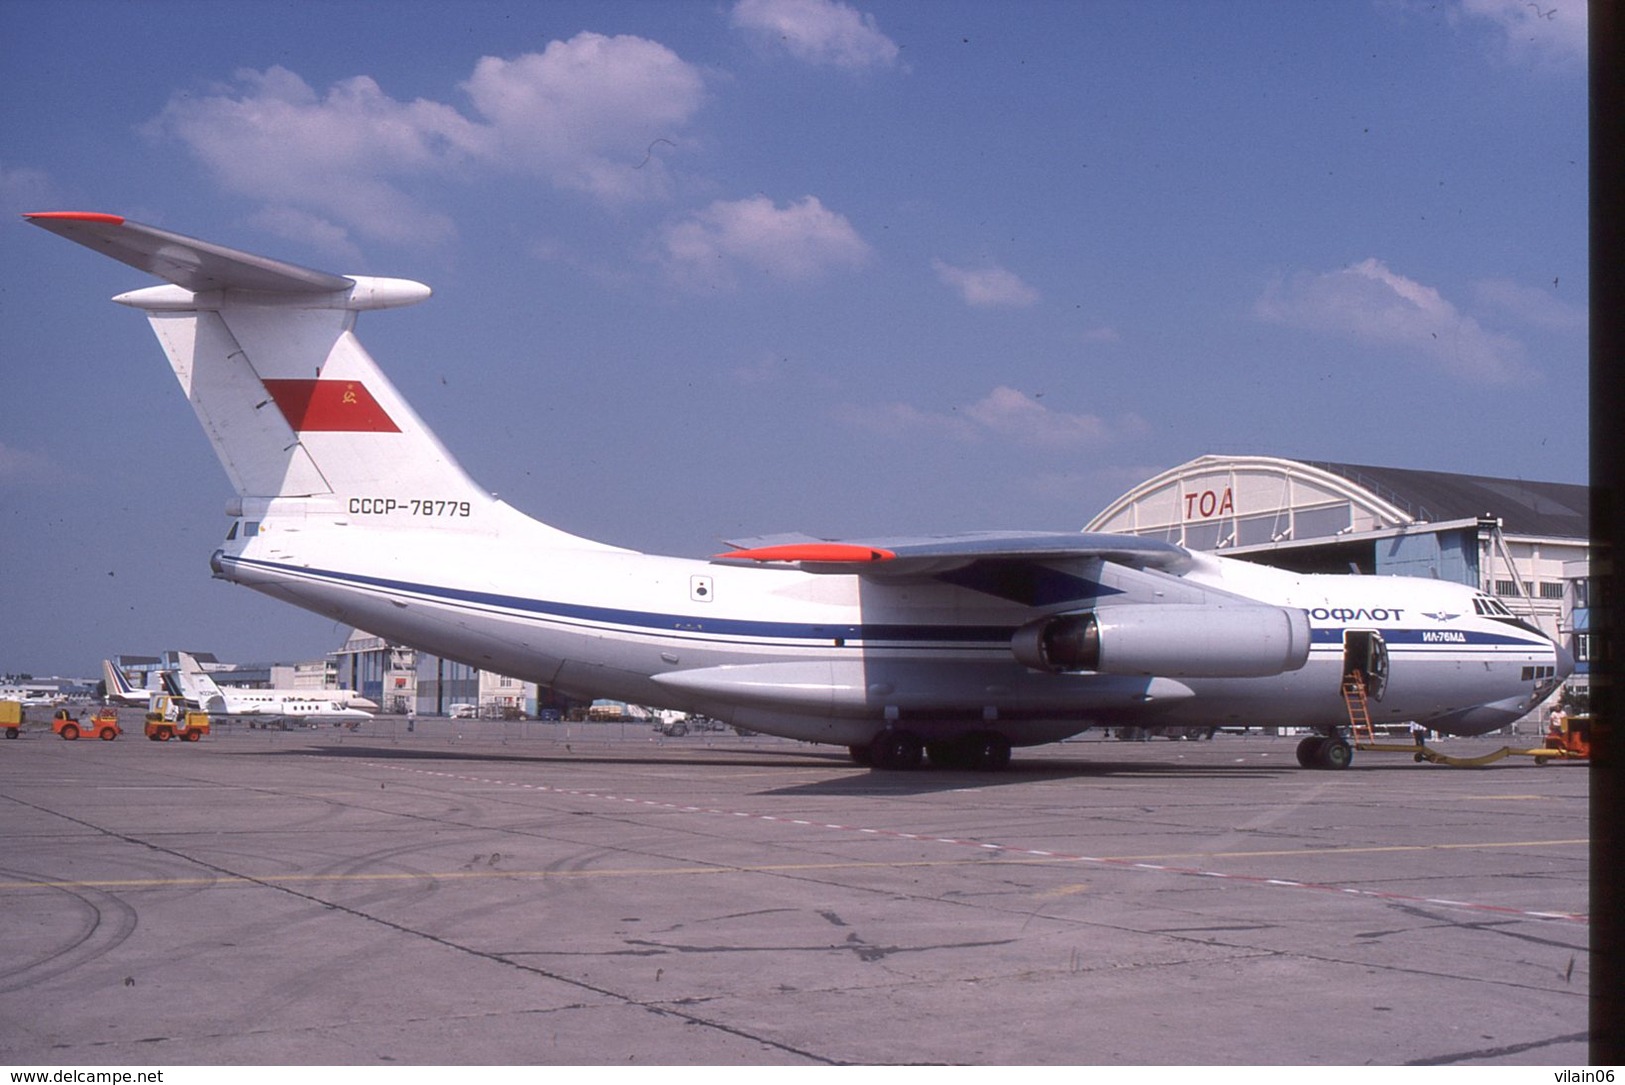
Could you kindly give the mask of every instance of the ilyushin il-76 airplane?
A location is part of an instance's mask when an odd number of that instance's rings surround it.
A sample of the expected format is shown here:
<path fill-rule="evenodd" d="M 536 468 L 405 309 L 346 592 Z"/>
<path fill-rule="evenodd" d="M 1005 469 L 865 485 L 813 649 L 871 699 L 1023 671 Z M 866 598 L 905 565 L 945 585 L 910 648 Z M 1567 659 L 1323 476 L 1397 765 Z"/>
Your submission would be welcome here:
<path fill-rule="evenodd" d="M 602 697 L 705 714 L 753 731 L 848 747 L 855 762 L 888 770 L 932 764 L 989 770 L 1006 766 L 1013 748 L 1054 742 L 1098 726 L 1289 725 L 1314 729 L 1297 751 L 1304 767 L 1341 768 L 1351 760 L 1344 681 L 1354 675 L 1368 692 L 1373 723 L 1417 722 L 1434 731 L 1472 736 L 1503 727 L 1545 699 L 1574 667 L 1568 654 L 1493 598 L 1462 584 L 1412 578 L 1297 574 L 1131 535 L 1023 532 L 836 541 L 797 535 L 748 540 L 709 560 L 656 556 L 588 540 L 533 519 L 479 488 L 395 389 L 355 336 L 357 313 L 423 302 L 431 290 L 413 280 L 328 274 L 99 213 L 53 212 L 25 216 L 34 224 L 167 281 L 112 299 L 145 313 L 235 489 L 226 539 L 210 560 L 215 576 L 419 649 L 584 698 Z"/>

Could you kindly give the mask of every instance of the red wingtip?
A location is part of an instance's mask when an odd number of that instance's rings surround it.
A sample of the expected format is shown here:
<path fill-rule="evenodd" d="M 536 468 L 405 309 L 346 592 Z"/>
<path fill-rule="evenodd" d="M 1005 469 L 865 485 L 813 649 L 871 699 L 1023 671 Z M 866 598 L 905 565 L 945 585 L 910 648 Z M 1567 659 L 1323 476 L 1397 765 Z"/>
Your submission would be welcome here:
<path fill-rule="evenodd" d="M 124 217 L 110 214 L 89 212 L 58 211 L 51 212 L 28 213 L 23 216 L 29 220 L 42 219 L 81 221 L 117 225 L 122 225 L 125 221 Z"/>
<path fill-rule="evenodd" d="M 868 563 L 894 559 L 896 555 L 891 551 L 858 545 L 838 543 L 799 543 L 742 550 L 716 555 L 718 559 L 740 559 L 764 562 L 831 562 Z"/>

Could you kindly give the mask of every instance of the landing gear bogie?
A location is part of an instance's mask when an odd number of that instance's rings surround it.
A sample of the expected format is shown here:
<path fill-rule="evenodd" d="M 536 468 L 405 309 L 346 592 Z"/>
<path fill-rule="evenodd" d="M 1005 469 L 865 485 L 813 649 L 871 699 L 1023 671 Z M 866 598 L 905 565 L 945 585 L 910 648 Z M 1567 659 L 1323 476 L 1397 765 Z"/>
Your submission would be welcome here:
<path fill-rule="evenodd" d="M 989 772 L 1000 771 L 1008 767 L 1011 757 L 1011 743 L 1004 736 L 989 732 L 974 732 L 958 740 L 964 765 L 974 771 Z"/>
<path fill-rule="evenodd" d="M 1312 735 L 1300 741 L 1295 752 L 1300 767 L 1315 769 L 1338 770 L 1346 769 L 1352 761 L 1353 748 L 1345 739 L 1337 735 L 1330 736 Z"/>
<path fill-rule="evenodd" d="M 924 750 L 924 741 L 911 731 L 887 729 L 878 734 L 870 744 L 871 762 L 874 768 L 890 770 L 910 770 L 919 768 L 922 762 Z"/>
<path fill-rule="evenodd" d="M 985 772 L 1000 771 L 1008 766 L 1011 756 L 1011 743 L 1002 735 L 992 732 L 972 732 L 949 739 L 927 741 L 911 731 L 889 729 L 880 733 L 869 745 L 848 747 L 853 760 L 877 769 L 906 770 L 918 768 L 926 758 L 932 767 Z"/>

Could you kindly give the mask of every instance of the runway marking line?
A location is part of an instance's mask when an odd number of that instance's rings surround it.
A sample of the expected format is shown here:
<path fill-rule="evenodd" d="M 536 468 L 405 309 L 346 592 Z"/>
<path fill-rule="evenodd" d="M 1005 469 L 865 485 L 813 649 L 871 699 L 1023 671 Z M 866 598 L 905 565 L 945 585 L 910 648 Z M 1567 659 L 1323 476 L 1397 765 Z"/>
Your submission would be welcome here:
<path fill-rule="evenodd" d="M 845 833 L 856 833 L 928 843 L 977 848 L 1017 857 L 1024 856 L 1128 869 L 1138 869 L 1189 877 L 1202 877 L 1256 885 L 1289 888 L 1401 903 L 1424 904 L 1526 918 L 1589 924 L 1589 916 L 1582 913 L 1525 910 L 1506 906 L 1417 896 L 1389 891 L 1223 872 L 1139 861 L 1131 858 L 1075 855 L 1009 845 L 826 822 L 819 822 L 737 810 L 692 806 L 658 800 L 633 798 L 582 788 L 569 788 L 380 763 L 367 763 L 370 767 L 481 784 L 496 784 L 516 789 L 640 805 L 647 808 L 738 817 L 779 824 L 803 826 Z M 1374 850 L 1440 850 L 1449 848 L 1547 846 L 1559 843 L 1586 843 L 1578 840 L 1521 843 L 1391 846 L 1367 849 L 1326 849 L 1331 852 Z M 1306 854 L 1303 850 L 1260 854 Z M 1227 853 L 1221 857 L 1241 857 L 1249 853 Z"/>
<path fill-rule="evenodd" d="M 538 870 L 502 870 L 333 874 L 236 875 L 208 877 L 19 881 L 0 881 L 0 892 L 48 889 L 102 889 L 107 890 L 212 888 L 239 886 L 260 888 L 268 885 L 374 883 L 410 881 L 539 880 L 586 880 L 604 878 L 679 875 L 722 875 L 742 873 L 790 873 L 825 870 L 862 869 L 893 869 L 905 867 L 941 867 L 979 865 L 981 860 L 965 858 L 946 860 L 920 860 L 896 862 L 853 861 L 742 866 L 707 866 L 624 868 L 560 871 Z"/>

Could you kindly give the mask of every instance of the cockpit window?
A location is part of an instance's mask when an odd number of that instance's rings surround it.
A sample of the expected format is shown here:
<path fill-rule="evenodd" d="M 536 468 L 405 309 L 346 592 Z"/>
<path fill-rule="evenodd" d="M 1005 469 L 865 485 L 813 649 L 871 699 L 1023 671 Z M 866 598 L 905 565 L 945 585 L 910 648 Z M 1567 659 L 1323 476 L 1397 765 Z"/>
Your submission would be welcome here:
<path fill-rule="evenodd" d="M 1525 631 L 1545 636 L 1541 630 L 1526 620 L 1515 615 L 1498 599 L 1487 595 L 1479 594 L 1474 597 L 1475 614 L 1514 626 Z"/>

